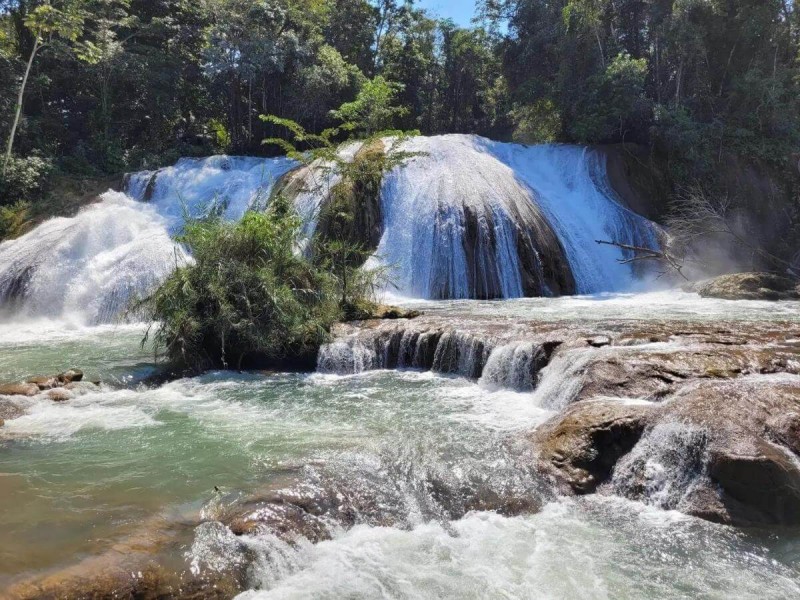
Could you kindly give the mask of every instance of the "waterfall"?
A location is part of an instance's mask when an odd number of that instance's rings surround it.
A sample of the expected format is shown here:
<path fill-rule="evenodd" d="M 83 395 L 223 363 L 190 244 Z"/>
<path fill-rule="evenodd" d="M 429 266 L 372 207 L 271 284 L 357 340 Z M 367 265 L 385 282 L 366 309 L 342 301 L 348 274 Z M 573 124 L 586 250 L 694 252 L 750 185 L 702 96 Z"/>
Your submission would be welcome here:
<path fill-rule="evenodd" d="M 118 191 L 105 194 L 102 202 L 89 206 L 76 217 L 51 219 L 21 238 L 0 244 L 0 304 L 6 312 L 16 307 L 23 317 L 67 317 L 83 324 L 92 324 L 109 321 L 126 308 L 129 300 L 142 295 L 159 283 L 179 264 L 183 264 L 187 258 L 183 250 L 174 244 L 167 231 L 166 221 L 151 208 L 141 205 Z"/>
<path fill-rule="evenodd" d="M 180 230 L 186 215 L 199 216 L 213 209 L 231 219 L 238 219 L 252 203 L 266 201 L 276 180 L 294 166 L 294 162 L 284 158 L 267 159 L 218 156 L 204 159 L 182 159 L 173 167 L 134 174 L 126 178 L 127 193 L 109 192 L 71 218 L 52 218 L 19 239 L 0 243 L 0 310 L 10 318 L 60 318 L 79 324 L 94 324 L 112 321 L 120 316 L 134 299 L 146 296 L 178 266 L 189 260 L 184 250 L 174 243 L 171 236 Z"/>
<path fill-rule="evenodd" d="M 318 354 L 317 371 L 323 373 L 347 375 L 379 369 L 415 369 L 464 377 L 478 381 L 480 385 L 489 390 L 506 389 L 517 391 L 532 391 L 537 387 L 539 374 L 548 364 L 552 350 L 548 351 L 544 345 L 526 341 L 500 342 L 492 336 L 479 331 L 471 332 L 449 328 L 418 329 L 413 325 L 398 324 L 389 328 L 367 328 L 337 338 L 330 343 L 322 346 Z"/>
<path fill-rule="evenodd" d="M 527 146 L 494 142 L 470 134 L 410 138 L 399 145 L 413 156 L 384 176 L 380 197 L 380 242 L 365 268 L 386 267 L 393 289 L 403 296 L 423 298 L 504 298 L 629 290 L 636 283 L 633 268 L 618 261 L 629 257 L 617 247 L 598 245 L 595 240 L 604 239 L 642 246 L 657 247 L 657 227 L 624 207 L 608 184 L 602 154 L 578 146 Z M 83 323 L 107 322 L 120 313 L 130 297 L 147 294 L 187 257 L 169 238 L 180 230 L 187 215 L 195 217 L 214 212 L 234 221 L 251 206 L 265 206 L 276 183 L 298 165 L 288 158 L 217 157 L 180 159 L 174 166 L 128 175 L 123 193 L 109 193 L 74 217 L 51 219 L 21 238 L 0 244 L 0 311 L 32 317 L 74 318 Z M 321 184 L 308 189 L 296 184 L 294 200 L 308 236 L 314 235 L 319 209 L 338 175 L 313 166 L 295 171 L 286 185 L 312 177 Z M 342 158 L 352 158 L 360 145 L 351 143 L 340 150 Z"/>
<path fill-rule="evenodd" d="M 631 266 L 619 262 L 631 257 L 630 253 L 617 247 L 597 244 L 597 240 L 610 241 L 639 247 L 658 248 L 658 228 L 651 222 L 625 207 L 613 191 L 607 177 L 604 155 L 587 148 L 564 145 L 523 146 L 481 140 L 479 145 L 513 171 L 516 177 L 530 189 L 533 200 L 546 216 L 564 248 L 575 280 L 577 294 L 587 294 L 628 290 L 635 285 L 635 273 Z"/>
<path fill-rule="evenodd" d="M 630 289 L 635 279 L 632 267 L 618 262 L 630 256 L 620 248 L 596 244 L 598 239 L 645 247 L 658 248 L 657 226 L 624 207 L 608 184 L 603 155 L 582 147 L 561 145 L 527 146 L 495 142 L 471 134 L 413 138 L 401 146 L 403 150 L 420 154 L 386 176 L 382 192 L 384 231 L 375 262 L 390 266 L 400 294 L 413 297 L 436 298 L 514 297 L 535 295 L 584 294 Z"/>
<path fill-rule="evenodd" d="M 559 243 L 528 190 L 511 169 L 480 147 L 482 137 L 460 135 L 447 135 L 435 137 L 416 137 L 402 144 L 401 150 L 417 154 L 385 177 L 381 195 L 385 229 L 372 264 L 382 264 L 389 267 L 393 282 L 402 295 L 426 298 L 509 298 L 530 295 L 555 295 L 573 292 L 572 280 Z"/>
<path fill-rule="evenodd" d="M 298 164 L 287 158 L 267 159 L 247 157 L 213 156 L 204 159 L 182 158 L 173 166 L 158 170 L 133 174 L 128 178 L 126 191 L 132 198 L 149 204 L 174 227 L 180 226 L 187 214 L 194 217 L 201 216 L 211 210 L 216 210 L 228 220 L 238 220 L 255 202 L 266 203 L 277 180 Z"/>

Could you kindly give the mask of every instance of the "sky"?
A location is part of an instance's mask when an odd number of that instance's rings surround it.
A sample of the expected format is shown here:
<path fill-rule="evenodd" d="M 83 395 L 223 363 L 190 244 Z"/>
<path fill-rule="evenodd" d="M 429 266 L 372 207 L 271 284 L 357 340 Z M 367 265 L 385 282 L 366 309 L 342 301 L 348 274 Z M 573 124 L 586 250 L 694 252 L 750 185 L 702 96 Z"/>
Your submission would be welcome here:
<path fill-rule="evenodd" d="M 429 10 L 432 13 L 445 18 L 451 18 L 457 25 L 468 26 L 475 10 L 475 0 L 418 0 L 415 4 L 419 7 Z"/>

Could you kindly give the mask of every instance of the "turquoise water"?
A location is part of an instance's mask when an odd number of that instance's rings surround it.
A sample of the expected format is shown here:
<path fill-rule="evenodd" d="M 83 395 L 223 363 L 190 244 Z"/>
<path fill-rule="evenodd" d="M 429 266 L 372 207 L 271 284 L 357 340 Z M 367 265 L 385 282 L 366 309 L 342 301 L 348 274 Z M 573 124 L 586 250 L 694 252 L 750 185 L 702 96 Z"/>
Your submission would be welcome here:
<path fill-rule="evenodd" d="M 800 536 L 795 530 L 741 531 L 609 496 L 572 500 L 555 498 L 533 470 L 523 434 L 553 414 L 534 405 L 531 393 L 491 391 L 467 380 L 411 371 L 378 371 L 354 376 L 214 373 L 155 386 L 141 384 L 153 370 L 151 356 L 140 347 L 141 326 L 62 330 L 41 323 L 0 326 L 0 378 L 6 380 L 78 367 L 103 383 L 102 389 L 59 404 L 40 398 L 16 400 L 27 414 L 7 422 L 0 435 L 0 588 L 95 557 L 151 526 L 186 523 L 171 560 L 180 568 L 211 569 L 232 559 L 244 546 L 256 561 L 247 598 L 640 598 L 644 597 L 787 598 L 800 596 Z M 319 544 L 288 545 L 267 534 L 236 539 L 215 523 L 196 524 L 216 504 L 314 474 L 371 489 L 384 505 L 382 509 L 401 516 L 396 527 L 357 526 Z M 473 512 L 453 521 L 429 484 L 468 495 L 485 488 L 539 500 L 544 509 L 533 515 L 508 517 L 490 512 Z M 554 306 L 533 302 L 553 312 L 581 309 L 584 298 Z M 501 305 L 510 319 L 531 309 L 523 303 Z M 630 302 L 619 310 L 632 315 Z M 489 310 L 477 302 L 475 312 Z"/>

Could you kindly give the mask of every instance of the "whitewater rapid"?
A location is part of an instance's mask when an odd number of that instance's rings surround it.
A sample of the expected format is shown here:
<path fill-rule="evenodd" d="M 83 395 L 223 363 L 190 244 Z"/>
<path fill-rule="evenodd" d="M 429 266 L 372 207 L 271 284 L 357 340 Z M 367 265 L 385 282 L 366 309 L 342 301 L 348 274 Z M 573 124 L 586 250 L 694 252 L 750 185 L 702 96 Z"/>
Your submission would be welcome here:
<path fill-rule="evenodd" d="M 658 227 L 625 208 L 609 187 L 602 156 L 586 148 L 556 145 L 531 147 L 494 142 L 469 134 L 411 138 L 399 146 L 414 156 L 385 175 L 380 196 L 383 230 L 378 247 L 365 268 L 383 266 L 389 273 L 388 295 L 425 299 L 510 298 L 629 290 L 639 281 L 622 250 L 596 244 L 597 238 L 656 248 Z M 215 156 L 203 159 L 183 158 L 172 167 L 128 175 L 123 193 L 110 191 L 73 217 L 51 219 L 20 238 L 0 244 L 0 312 L 8 318 L 52 318 L 84 325 L 117 321 L 134 300 L 148 295 L 173 269 L 191 259 L 173 239 L 188 218 L 214 213 L 235 221 L 251 208 L 264 209 L 280 179 L 299 165 L 290 159 Z M 307 235 L 313 235 L 319 211 L 338 176 L 320 165 L 297 172 L 306 180 L 293 198 Z M 343 149 L 343 158 L 352 157 L 358 147 L 351 144 Z"/>

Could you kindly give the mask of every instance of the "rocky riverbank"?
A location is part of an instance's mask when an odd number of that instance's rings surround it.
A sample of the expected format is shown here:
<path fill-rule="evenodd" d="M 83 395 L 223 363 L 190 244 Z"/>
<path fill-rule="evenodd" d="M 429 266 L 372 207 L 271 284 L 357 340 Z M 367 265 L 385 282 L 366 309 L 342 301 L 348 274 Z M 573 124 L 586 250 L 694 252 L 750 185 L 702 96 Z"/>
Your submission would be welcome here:
<path fill-rule="evenodd" d="M 798 523 L 800 509 L 800 330 L 794 322 L 715 322 L 615 320 L 595 323 L 515 321 L 486 317 L 437 316 L 407 321 L 341 326 L 336 341 L 321 352 L 320 369 L 331 372 L 350 373 L 379 368 L 415 368 L 470 377 L 489 387 L 502 387 L 532 392 L 531 402 L 555 412 L 553 418 L 528 435 L 535 457 L 535 468 L 551 476 L 559 491 L 570 494 L 612 493 L 715 521 L 737 525 Z"/>
<path fill-rule="evenodd" d="M 142 524 L 142 530 L 97 557 L 16 583 L 12 598 L 71 597 L 91 590 L 95 597 L 165 594 L 169 597 L 229 597 L 252 586 L 252 566 L 267 555 L 277 560 L 361 526 L 409 531 L 422 522 L 456 523 L 478 510 L 505 515 L 533 515 L 560 496 L 592 494 L 627 498 L 652 507 L 678 511 L 712 522 L 738 526 L 797 525 L 800 503 L 800 328 L 789 304 L 724 303 L 719 318 L 682 318 L 674 311 L 646 318 L 618 309 L 614 318 L 547 318 L 531 304 L 458 304 L 439 309 L 381 315 L 388 317 L 341 324 L 334 329 L 334 341 L 321 350 L 317 368 L 324 373 L 350 374 L 375 369 L 427 370 L 477 381 L 487 394 L 512 389 L 511 397 L 542 410 L 541 425 L 512 428 L 491 439 L 491 448 L 503 446 L 502 460 L 469 446 L 475 457 L 456 455 L 454 464 L 420 462 L 416 454 L 365 456 L 346 455 L 288 465 L 256 491 L 217 490 L 200 511 L 179 520 L 161 518 Z M 57 390 L 76 394 L 74 376 L 34 378 L 16 385 L 36 390 L 34 397 L 3 396 L 0 406 L 24 412 L 26 402 L 69 409 L 72 403 L 53 405 L 47 394 Z M 189 548 L 209 564 L 194 572 L 179 557 Z M 757 307 L 740 319 L 742 306 Z M 775 306 L 769 318 L 757 311 Z M 589 310 L 602 310 L 598 300 Z M 7 420 L 18 414 L 0 413 Z"/>

